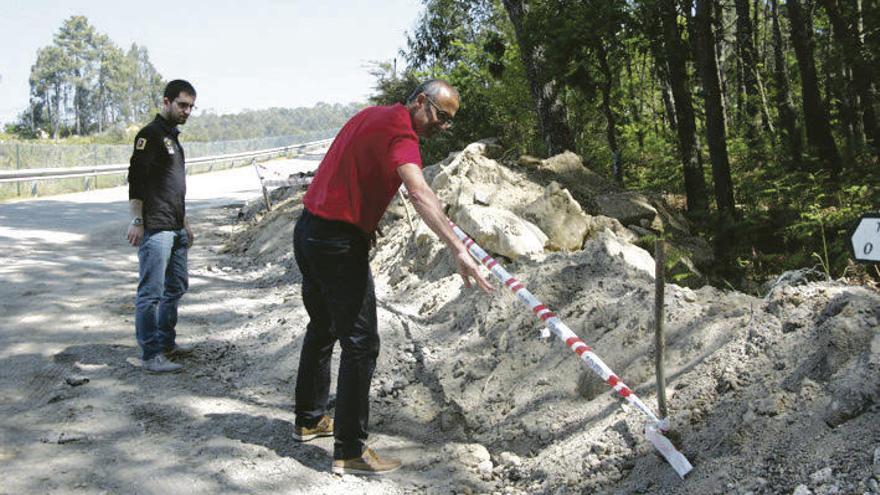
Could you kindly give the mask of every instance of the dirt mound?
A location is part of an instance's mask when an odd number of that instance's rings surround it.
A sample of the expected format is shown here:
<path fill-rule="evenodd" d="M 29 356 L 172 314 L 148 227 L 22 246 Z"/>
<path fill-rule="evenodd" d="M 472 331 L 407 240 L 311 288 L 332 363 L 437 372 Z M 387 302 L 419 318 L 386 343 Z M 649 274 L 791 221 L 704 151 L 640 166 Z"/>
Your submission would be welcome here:
<path fill-rule="evenodd" d="M 880 470 L 880 295 L 863 288 L 791 277 L 781 279 L 763 299 L 707 286 L 695 290 L 671 284 L 666 287 L 667 380 L 673 429 L 681 436 L 682 450 L 696 468 L 682 481 L 644 439 L 644 417 L 617 397 L 556 339 L 540 339 L 541 323 L 504 288 L 491 295 L 464 290 L 441 243 L 416 218 L 411 225 L 401 202 L 397 199 L 382 224 L 384 234 L 371 256 L 378 294 L 383 348 L 373 387 L 373 426 L 380 431 L 407 435 L 442 449 L 443 455 L 427 453 L 412 469 L 438 493 L 471 492 L 528 493 L 878 493 Z M 591 230 L 578 249 L 532 251 L 500 262 L 570 326 L 649 406 L 655 409 L 653 355 L 653 261 L 649 253 L 631 243 L 635 234 L 618 218 L 620 227 Z M 526 216 L 527 205 L 539 199 L 552 180 L 568 189 L 567 178 L 588 176 L 570 156 L 530 166 L 546 168 L 535 173 L 491 160 L 488 145 L 473 146 L 426 171 L 453 218 L 474 205 Z M 275 283 L 298 283 L 290 252 L 290 232 L 301 207 L 297 195 L 230 241 L 228 250 L 288 268 Z M 596 200 L 581 205 L 588 216 L 603 210 L 601 197 L 613 197 L 619 204 L 633 197 L 604 182 L 569 188 L 578 202 L 589 194 Z M 657 207 L 655 213 L 634 225 L 648 230 L 680 219 Z"/>

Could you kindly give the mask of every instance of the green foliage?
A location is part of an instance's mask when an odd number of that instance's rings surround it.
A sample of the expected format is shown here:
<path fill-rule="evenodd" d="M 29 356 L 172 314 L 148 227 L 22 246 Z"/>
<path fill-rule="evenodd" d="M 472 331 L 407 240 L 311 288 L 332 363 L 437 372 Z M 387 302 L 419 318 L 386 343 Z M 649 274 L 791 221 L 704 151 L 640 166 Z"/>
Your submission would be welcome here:
<path fill-rule="evenodd" d="M 120 128 L 143 120 L 158 108 L 164 82 L 150 61 L 146 49 L 133 44 L 127 53 L 120 49 L 107 36 L 96 31 L 84 16 L 72 16 L 65 21 L 54 37 L 53 44 L 38 50 L 36 60 L 31 70 L 30 81 L 31 94 L 29 107 L 8 130 L 22 137 L 85 135 L 99 133 L 114 127 Z"/>
<path fill-rule="evenodd" d="M 333 130 L 341 127 L 346 121 L 364 106 L 358 103 L 340 104 L 329 104 L 321 102 L 312 107 L 284 108 L 273 108 L 262 110 L 247 110 L 234 114 L 225 114 L 203 113 L 191 116 L 184 128 L 186 139 L 193 141 L 220 141 L 261 138 L 271 136 L 290 136 L 305 135 L 312 132 Z"/>
<path fill-rule="evenodd" d="M 391 105 L 397 103 L 404 103 L 410 93 L 419 83 L 419 76 L 413 71 L 408 71 L 399 76 L 393 64 L 386 62 L 374 62 L 370 72 L 371 75 L 376 78 L 375 92 L 370 99 L 370 103 L 374 105 Z"/>
<path fill-rule="evenodd" d="M 532 110 L 528 87 L 512 31 L 500 2 L 481 1 L 471 2 L 451 0 L 426 0 L 424 13 L 414 32 L 409 35 L 409 51 L 404 55 L 410 64 L 401 75 L 393 74 L 391 63 L 376 64 L 373 74 L 377 81 L 376 92 L 370 101 L 376 105 L 403 101 L 420 81 L 430 78 L 444 78 L 461 92 L 461 106 L 451 130 L 428 141 L 423 150 L 423 160 L 427 163 L 434 162 L 474 141 L 487 138 L 498 138 L 502 145 L 517 152 L 529 151 L 538 145 L 535 117 Z"/>
<path fill-rule="evenodd" d="M 783 172 L 763 169 L 740 175 L 740 189 L 746 196 L 742 198 L 744 220 L 738 225 L 736 250 L 744 278 L 760 283 L 771 273 L 817 264 L 831 278 L 842 277 L 850 264 L 849 242 L 850 230 L 858 217 L 877 208 L 880 203 L 880 174 L 863 170 L 849 170 L 835 180 L 829 179 L 828 175 L 803 172 Z"/>

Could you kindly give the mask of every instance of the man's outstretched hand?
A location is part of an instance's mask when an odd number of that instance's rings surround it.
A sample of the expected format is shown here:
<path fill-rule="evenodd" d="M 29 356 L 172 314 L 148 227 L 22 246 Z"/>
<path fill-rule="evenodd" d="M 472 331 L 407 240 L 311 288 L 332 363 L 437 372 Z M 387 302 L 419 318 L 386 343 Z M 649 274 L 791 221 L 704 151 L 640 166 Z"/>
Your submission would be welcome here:
<path fill-rule="evenodd" d="M 466 288 L 472 287 L 471 277 L 474 281 L 485 293 L 491 293 L 494 289 L 482 275 L 480 271 L 479 267 L 467 251 L 463 250 L 456 254 L 455 259 L 459 273 L 462 278 Z"/>

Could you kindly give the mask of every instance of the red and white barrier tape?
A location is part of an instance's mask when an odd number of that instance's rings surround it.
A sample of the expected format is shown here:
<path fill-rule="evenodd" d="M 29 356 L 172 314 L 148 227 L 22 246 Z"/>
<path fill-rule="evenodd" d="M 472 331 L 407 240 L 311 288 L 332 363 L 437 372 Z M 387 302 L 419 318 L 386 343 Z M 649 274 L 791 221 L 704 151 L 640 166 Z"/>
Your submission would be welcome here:
<path fill-rule="evenodd" d="M 539 318 L 545 322 L 551 331 L 585 362 L 587 366 L 618 393 L 650 420 L 646 430 L 647 437 L 667 460 L 682 478 L 692 469 L 691 464 L 672 444 L 661 432 L 668 430 L 667 422 L 658 418 L 624 382 L 620 380 L 592 349 L 581 339 L 554 313 L 529 292 L 525 287 L 490 256 L 481 247 L 453 222 L 449 221 L 450 226 L 472 256 L 481 263 L 507 287 Z"/>

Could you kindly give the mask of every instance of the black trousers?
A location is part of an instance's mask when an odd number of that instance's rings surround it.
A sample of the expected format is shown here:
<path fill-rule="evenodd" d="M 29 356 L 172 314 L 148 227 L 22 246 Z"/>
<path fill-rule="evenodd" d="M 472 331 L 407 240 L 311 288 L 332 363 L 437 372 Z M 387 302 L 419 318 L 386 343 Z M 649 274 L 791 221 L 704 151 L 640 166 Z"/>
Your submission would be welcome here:
<path fill-rule="evenodd" d="M 331 357 L 335 343 L 339 340 L 341 352 L 336 394 L 334 459 L 346 459 L 360 456 L 365 448 L 369 418 L 369 390 L 379 351 L 375 293 L 368 257 L 370 244 L 368 238 L 353 225 L 343 222 L 325 220 L 304 210 L 294 229 L 294 254 L 303 277 L 302 298 L 310 319 L 301 351 L 295 394 L 295 421 L 298 426 L 313 427 L 326 412 L 329 394 Z"/>

